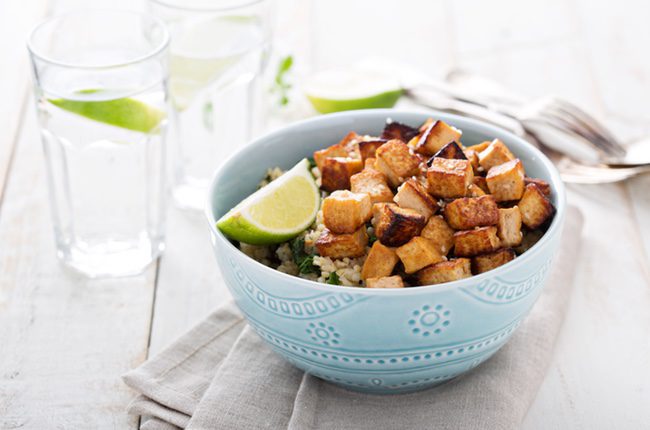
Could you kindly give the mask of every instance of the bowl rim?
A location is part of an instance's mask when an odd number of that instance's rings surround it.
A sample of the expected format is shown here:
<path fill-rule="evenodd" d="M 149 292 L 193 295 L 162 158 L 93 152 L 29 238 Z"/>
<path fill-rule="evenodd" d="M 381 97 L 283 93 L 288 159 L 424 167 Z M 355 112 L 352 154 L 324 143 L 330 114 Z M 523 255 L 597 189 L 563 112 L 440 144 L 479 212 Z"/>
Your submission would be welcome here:
<path fill-rule="evenodd" d="M 547 156 L 527 141 L 505 129 L 473 118 L 430 109 L 392 109 L 369 109 L 340 112 L 316 116 L 291 123 L 258 137 L 226 158 L 214 173 L 211 180 L 204 212 L 210 230 L 214 237 L 227 248 L 239 253 L 271 277 L 277 278 L 281 281 L 298 283 L 317 292 L 343 292 L 368 295 L 409 295 L 434 291 L 439 292 L 473 286 L 484 280 L 496 277 L 503 272 L 524 265 L 540 252 L 555 235 L 560 234 L 564 222 L 566 202 L 566 189 L 559 173 Z M 502 134 L 509 140 L 514 140 L 530 150 L 550 175 L 550 184 L 557 197 L 556 212 L 550 226 L 540 239 L 528 250 L 513 260 L 495 269 L 471 277 L 445 283 L 403 288 L 383 289 L 363 288 L 351 286 L 325 284 L 281 272 L 265 265 L 242 252 L 216 227 L 216 221 L 212 208 L 213 197 L 221 171 L 231 163 L 260 142 L 282 135 L 289 130 L 303 127 L 310 124 L 327 123 L 334 118 L 345 117 L 383 117 L 387 119 L 396 114 L 403 115 L 428 115 L 452 123 L 463 123 L 468 124 L 460 129 L 469 128 L 482 133 Z M 216 241 L 213 246 L 218 246 Z"/>

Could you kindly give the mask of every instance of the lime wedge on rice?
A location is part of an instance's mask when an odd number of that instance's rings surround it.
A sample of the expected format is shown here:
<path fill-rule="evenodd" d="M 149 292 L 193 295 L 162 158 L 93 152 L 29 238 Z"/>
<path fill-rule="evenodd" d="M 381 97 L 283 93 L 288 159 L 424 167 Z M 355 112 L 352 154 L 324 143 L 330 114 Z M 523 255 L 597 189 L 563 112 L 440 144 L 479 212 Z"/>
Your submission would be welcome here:
<path fill-rule="evenodd" d="M 350 68 L 351 69 L 329 70 L 318 73 L 307 80 L 303 87 L 304 93 L 317 111 L 321 113 L 329 113 L 348 110 L 376 108 L 389 108 L 394 106 L 403 93 L 403 89 L 398 80 L 384 74 L 371 72 L 373 71 Z"/>
<path fill-rule="evenodd" d="M 103 100 L 81 99 L 77 100 L 60 98 L 47 100 L 52 104 L 60 108 L 96 121 L 139 132 L 148 133 L 155 130 L 166 114 L 161 110 L 135 99 L 124 97 L 122 98 Z M 101 93 L 101 90 L 82 90 L 78 92 L 80 96 L 93 97 L 90 95 Z"/>
<path fill-rule="evenodd" d="M 269 184 L 248 197 L 217 221 L 217 226 L 228 238 L 249 244 L 258 245 L 276 244 L 289 240 L 308 228 L 313 222 L 320 207 L 320 195 L 319 190 L 309 170 L 309 163 L 307 159 L 303 159 L 290 170 Z"/>

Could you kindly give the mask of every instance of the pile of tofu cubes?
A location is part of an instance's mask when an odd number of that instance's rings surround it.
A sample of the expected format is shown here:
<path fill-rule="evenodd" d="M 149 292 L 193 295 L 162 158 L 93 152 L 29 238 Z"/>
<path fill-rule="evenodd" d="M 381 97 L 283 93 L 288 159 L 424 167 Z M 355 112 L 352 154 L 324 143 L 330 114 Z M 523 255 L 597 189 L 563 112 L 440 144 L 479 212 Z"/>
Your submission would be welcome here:
<path fill-rule="evenodd" d="M 380 137 L 362 136 L 352 132 L 337 144 L 314 153 L 314 160 L 321 174 L 321 188 L 328 193 L 322 202 L 323 221 L 326 228 L 315 243 L 318 254 L 336 259 L 366 256 L 362 271 L 362 278 L 367 288 L 401 288 L 407 286 L 439 284 L 464 278 L 491 270 L 514 259 L 525 235 L 536 232 L 535 237 L 547 226 L 554 213 L 554 208 L 549 199 L 550 187 L 546 181 L 527 177 L 522 163 L 501 140 L 497 139 L 466 147 L 461 144 L 461 131 L 443 122 L 429 119 L 419 129 L 395 122 L 389 122 Z M 369 248 L 368 222 L 372 225 L 376 239 Z"/>

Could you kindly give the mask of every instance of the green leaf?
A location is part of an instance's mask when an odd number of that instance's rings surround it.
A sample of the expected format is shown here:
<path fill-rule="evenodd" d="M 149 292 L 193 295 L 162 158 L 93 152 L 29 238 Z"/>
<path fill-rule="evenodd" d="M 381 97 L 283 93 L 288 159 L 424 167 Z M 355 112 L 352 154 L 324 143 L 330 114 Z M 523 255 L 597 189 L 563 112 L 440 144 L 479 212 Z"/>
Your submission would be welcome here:
<path fill-rule="evenodd" d="M 307 254 L 304 249 L 304 245 L 305 243 L 304 238 L 299 237 L 291 241 L 290 245 L 291 247 L 293 259 L 294 263 L 298 266 L 299 273 L 303 274 L 316 273 L 318 272 L 318 268 L 313 264 L 314 254 Z"/>
<path fill-rule="evenodd" d="M 336 272 L 332 272 L 329 277 L 327 281 L 327 284 L 334 285 L 341 285 L 340 283 L 340 279 L 337 273 Z"/>
<path fill-rule="evenodd" d="M 274 87 L 271 88 L 271 92 L 278 93 L 278 102 L 281 106 L 285 106 L 289 103 L 288 92 L 292 86 L 286 80 L 286 76 L 292 68 L 293 64 L 293 56 L 289 55 L 280 60 L 274 81 L 275 83 Z"/>
<path fill-rule="evenodd" d="M 377 240 L 376 233 L 375 235 L 374 231 L 370 234 L 369 235 L 368 244 L 371 245 Z"/>

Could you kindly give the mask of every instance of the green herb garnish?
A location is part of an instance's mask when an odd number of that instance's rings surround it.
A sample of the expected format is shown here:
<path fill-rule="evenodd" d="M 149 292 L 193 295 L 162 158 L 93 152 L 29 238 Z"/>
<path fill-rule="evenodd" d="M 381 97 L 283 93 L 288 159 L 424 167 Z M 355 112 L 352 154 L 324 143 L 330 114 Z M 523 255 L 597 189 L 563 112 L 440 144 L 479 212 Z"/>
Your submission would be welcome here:
<path fill-rule="evenodd" d="M 332 272 L 329 277 L 327 281 L 327 284 L 334 285 L 341 285 L 340 283 L 340 279 L 337 273 L 336 272 Z"/>
<path fill-rule="evenodd" d="M 311 169 L 317 166 L 317 165 L 314 158 L 312 157 L 308 157 L 308 160 L 310 169 Z"/>
<path fill-rule="evenodd" d="M 294 263 L 298 266 L 299 272 L 301 274 L 317 273 L 318 268 L 313 264 L 314 254 L 307 254 L 304 249 L 305 243 L 304 238 L 299 237 L 291 241 L 291 247 L 293 259 Z"/>
<path fill-rule="evenodd" d="M 277 92 L 279 96 L 278 103 L 282 106 L 286 106 L 289 102 L 288 93 L 292 86 L 292 85 L 288 83 L 286 79 L 287 75 L 291 68 L 293 64 L 293 57 L 289 55 L 280 60 L 274 81 L 274 85 L 271 90 L 273 92 Z"/>
<path fill-rule="evenodd" d="M 375 235 L 374 231 L 368 235 L 368 244 L 371 245 L 377 240 L 376 233 Z"/>

